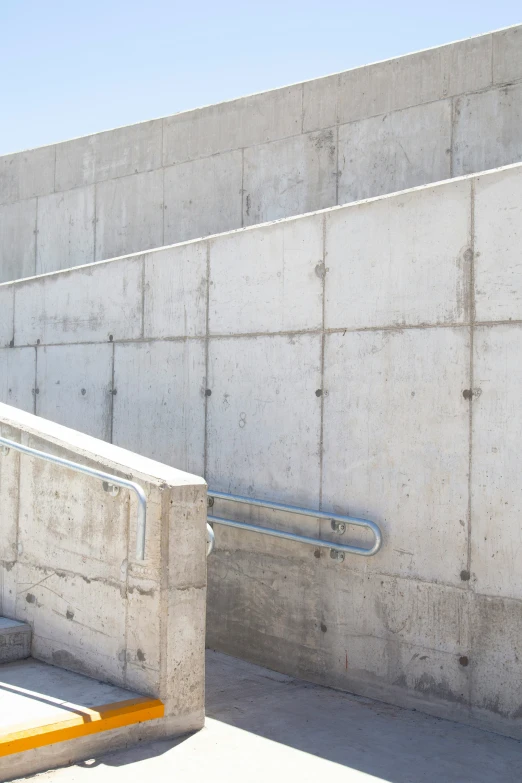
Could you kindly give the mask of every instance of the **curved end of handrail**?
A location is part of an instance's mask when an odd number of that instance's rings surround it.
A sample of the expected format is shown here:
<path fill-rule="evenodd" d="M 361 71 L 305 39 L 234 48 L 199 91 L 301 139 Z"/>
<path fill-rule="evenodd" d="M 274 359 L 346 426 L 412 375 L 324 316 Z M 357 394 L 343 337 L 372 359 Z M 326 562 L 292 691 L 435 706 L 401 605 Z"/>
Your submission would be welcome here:
<path fill-rule="evenodd" d="M 209 557 L 213 552 L 215 548 L 215 534 L 213 529 L 211 525 L 207 521 L 207 551 L 206 556 Z"/>
<path fill-rule="evenodd" d="M 138 484 L 134 482 L 129 482 L 129 484 L 137 496 L 138 500 L 138 513 L 136 535 L 136 558 L 141 561 L 145 560 L 146 523 L 147 511 L 147 499 L 143 488 Z"/>

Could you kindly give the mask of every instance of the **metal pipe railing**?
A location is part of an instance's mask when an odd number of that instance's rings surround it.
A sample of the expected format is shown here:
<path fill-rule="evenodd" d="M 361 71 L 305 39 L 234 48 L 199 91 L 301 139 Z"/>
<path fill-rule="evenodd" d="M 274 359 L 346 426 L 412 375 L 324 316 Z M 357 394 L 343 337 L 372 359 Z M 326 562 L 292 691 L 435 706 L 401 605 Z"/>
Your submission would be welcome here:
<path fill-rule="evenodd" d="M 117 487 L 128 488 L 136 493 L 138 501 L 138 509 L 136 539 L 136 559 L 143 561 L 145 557 L 145 548 L 147 501 L 144 490 L 138 483 L 92 468 L 43 452 L 28 447 L 0 436 L 0 443 L 4 446 L 3 453 L 7 454 L 12 449 L 27 455 L 41 459 L 102 480 L 109 485 L 105 488 L 109 492 Z"/>
<path fill-rule="evenodd" d="M 303 508 L 270 501 L 256 499 L 209 490 L 208 494 L 209 506 L 212 507 L 215 499 L 232 502 L 315 518 L 330 521 L 332 530 L 339 533 L 344 533 L 347 525 L 352 525 L 365 528 L 371 531 L 375 540 L 373 546 L 368 548 L 328 541 L 252 524 L 223 518 L 208 514 L 207 520 L 213 523 L 301 543 L 329 549 L 332 559 L 343 560 L 345 553 L 368 557 L 376 554 L 382 546 L 382 534 L 377 524 L 369 520 Z"/>

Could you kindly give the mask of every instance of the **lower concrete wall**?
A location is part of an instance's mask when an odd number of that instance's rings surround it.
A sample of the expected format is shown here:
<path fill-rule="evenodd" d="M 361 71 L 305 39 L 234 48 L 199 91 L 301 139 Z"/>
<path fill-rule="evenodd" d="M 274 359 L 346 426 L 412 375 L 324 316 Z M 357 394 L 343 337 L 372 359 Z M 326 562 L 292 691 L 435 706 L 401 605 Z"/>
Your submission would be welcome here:
<path fill-rule="evenodd" d="M 209 561 L 208 643 L 219 649 L 311 680 L 470 721 L 521 737 L 522 581 L 519 568 L 521 491 L 519 482 L 522 423 L 519 407 L 522 295 L 520 255 L 522 215 L 522 165 L 518 165 L 317 213 L 0 287 L 0 379 L 3 398 L 175 466 L 205 475 L 213 488 L 371 518 L 383 528 L 384 546 L 374 558 L 348 557 L 340 564 L 308 547 L 216 527 L 218 551 Z M 257 514 L 251 518 L 311 535 L 333 536 L 328 524 Z M 356 531 L 348 531 L 341 540 L 357 541 Z"/>
<path fill-rule="evenodd" d="M 115 498 L 105 491 L 102 481 L 12 450 L 0 456 L 0 614 L 31 623 L 33 657 L 164 700 L 166 720 L 185 732 L 204 724 L 204 655 L 206 583 L 206 486 L 203 480 L 0 403 L 0 435 L 18 443 L 139 482 L 146 492 L 148 505 L 145 561 L 135 559 L 137 504 L 134 494 L 122 488 Z"/>

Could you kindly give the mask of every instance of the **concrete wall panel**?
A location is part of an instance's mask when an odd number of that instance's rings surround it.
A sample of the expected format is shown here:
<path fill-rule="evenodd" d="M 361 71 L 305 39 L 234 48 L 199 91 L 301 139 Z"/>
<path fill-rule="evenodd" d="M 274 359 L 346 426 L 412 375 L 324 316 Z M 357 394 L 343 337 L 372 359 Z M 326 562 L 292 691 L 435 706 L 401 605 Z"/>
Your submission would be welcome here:
<path fill-rule="evenodd" d="M 94 259 L 95 207 L 95 191 L 93 186 L 61 193 L 53 194 L 38 199 L 38 236 L 36 262 L 36 273 L 40 274 L 83 264 L 91 263 Z"/>
<path fill-rule="evenodd" d="M 336 74 L 319 79 L 311 80 L 303 84 L 303 132 L 318 130 L 324 128 L 334 127 L 337 123 L 337 106 L 340 74 Z"/>
<path fill-rule="evenodd" d="M 467 541 L 469 433 L 468 428 L 468 404 L 462 392 L 469 387 L 469 330 L 463 329 L 338 333 L 327 336 L 325 354 L 323 501 L 328 509 L 372 519 L 381 525 L 385 540 L 383 550 L 369 561 L 355 559 L 354 567 L 458 585 L 461 571 L 466 569 Z"/>
<path fill-rule="evenodd" d="M 161 167 L 162 151 L 162 120 L 154 120 L 68 141 L 56 147 L 56 191 L 62 191 L 115 178 L 157 169 Z"/>
<path fill-rule="evenodd" d="M 209 330 L 211 334 L 238 334 L 252 332 L 272 332 L 320 328 L 322 324 L 322 292 L 324 272 L 323 257 L 323 216 L 317 216 L 273 225 L 213 239 L 210 246 Z"/>
<path fill-rule="evenodd" d="M 522 549 L 522 532 L 520 524 L 522 509 L 522 497 L 519 460 L 522 425 L 519 414 L 522 369 L 520 358 L 522 351 L 522 327 L 518 325 L 480 327 L 475 335 L 474 352 L 473 446 L 472 455 L 472 572 L 476 591 L 480 593 L 522 599 L 522 575 L 520 571 L 520 560 Z"/>
<path fill-rule="evenodd" d="M 336 204 L 336 135 L 333 128 L 245 150 L 244 157 L 244 200 L 243 217 L 245 226 L 316 210 Z"/>
<path fill-rule="evenodd" d="M 295 135 L 301 132 L 302 112 L 302 88 L 300 84 L 280 89 L 175 115 L 164 120 L 164 128 L 163 165 L 170 165 L 212 155 L 216 153 L 243 148 Z"/>
<path fill-rule="evenodd" d="M 209 346 L 209 386 L 211 393 L 208 402 L 208 446 L 207 479 L 210 486 L 231 493 L 270 498 L 304 505 L 317 503 L 319 480 L 319 455 L 321 399 L 315 394 L 321 387 L 321 335 L 301 335 L 227 339 L 211 339 Z"/>
<path fill-rule="evenodd" d="M 492 175 L 476 178 L 474 208 L 475 206 L 475 314 L 478 321 L 522 319 L 522 171 L 518 166 Z"/>
<path fill-rule="evenodd" d="M 125 600 L 121 593 L 119 584 L 93 580 L 89 582 L 81 576 L 69 574 L 64 578 L 51 567 L 47 568 L 25 563 L 16 563 L 18 591 L 16 602 L 16 616 L 22 621 L 30 623 L 33 629 L 32 655 L 56 666 L 77 671 L 121 686 L 125 685 L 124 655 L 125 649 L 122 643 L 125 637 Z"/>
<path fill-rule="evenodd" d="M 415 107 L 383 116 L 366 119 L 340 126 L 339 131 L 339 186 L 338 203 L 345 203 L 446 179 L 451 176 L 451 101 L 439 101 L 434 103 Z"/>
<path fill-rule="evenodd" d="M 13 338 L 14 324 L 14 287 L 4 287 L 0 286 L 0 347 L 8 346 Z"/>
<path fill-rule="evenodd" d="M 100 344 L 50 346 L 37 349 L 37 377 L 36 414 L 43 417 L 101 439 L 110 441 L 111 433 L 112 393 L 112 368 L 113 346 L 106 344 Z"/>
<path fill-rule="evenodd" d="M 15 344 L 94 342 L 140 337 L 142 332 L 142 258 L 134 259 L 87 267 L 63 275 L 43 277 L 24 283 L 16 292 L 15 327 Z"/>
<path fill-rule="evenodd" d="M 165 705 L 165 722 L 161 721 L 161 732 L 186 732 L 204 725 L 204 609 L 206 590 L 206 486 L 203 480 L 53 423 L 0 404 L 0 432 L 27 445 L 118 475 L 131 476 L 142 486 L 148 499 L 145 561 L 135 559 L 136 505 L 125 488 L 115 496 L 104 491 L 102 481 L 26 455 L 19 457 L 13 450 L 0 460 L 0 508 L 11 517 L 1 530 L 7 536 L 9 563 L 0 563 L 0 598 L 2 611 L 32 624 L 32 655 L 60 667 L 75 671 L 161 699 Z M 184 585 L 177 591 L 170 575 L 182 572 L 185 566 L 177 561 L 183 554 L 192 566 L 184 571 Z M 179 591 L 183 610 L 173 611 L 173 593 Z M 4 480 L 5 459 L 13 470 L 9 483 Z M 17 476 L 16 501 L 14 505 L 12 479 Z M 169 536 L 176 538 L 169 547 Z M 15 468 L 20 458 L 20 472 Z"/>
<path fill-rule="evenodd" d="M 53 192 L 54 188 L 54 177 L 55 147 L 48 146 L 0 157 L 0 204 L 4 204 L 27 199 Z"/>
<path fill-rule="evenodd" d="M 260 94 L 66 142 L 62 144 L 0 158 L 0 204 L 91 186 L 96 186 L 95 259 L 103 259 L 301 213 L 444 178 L 521 160 L 520 94 L 522 75 L 518 43 L 522 25 L 496 32 Z M 35 271 L 24 256 L 34 245 L 33 228 L 27 225 L 2 243 L 12 247 L 0 261 L 0 281 L 20 278 Z M 50 243 L 44 232 L 36 235 L 38 257 L 50 256 L 38 269 L 57 269 L 84 264 L 89 242 Z M 47 200 L 49 226 L 60 225 L 60 197 Z M 76 215 L 70 215 L 75 231 L 83 220 L 81 203 Z M 335 149 L 340 126 L 342 150 Z M 452 105 L 453 126 L 450 133 L 450 101 Z M 56 238 L 69 234 L 58 229 Z M 494 84 L 509 85 L 492 91 Z"/>
<path fill-rule="evenodd" d="M 0 283 L 35 275 L 36 222 L 36 198 L 5 205 L 0 207 Z"/>
<path fill-rule="evenodd" d="M 34 412 L 34 398 L 36 363 L 36 354 L 34 348 L 1 348 L 0 353 L 0 402 L 17 407 L 28 412 Z"/>
<path fill-rule="evenodd" d="M 205 390 L 205 353 L 203 341 L 161 341 L 148 343 L 117 345 L 115 352 L 115 387 L 113 427 L 113 442 L 119 445 L 181 469 L 199 474 L 203 473 Z"/>
<path fill-rule="evenodd" d="M 522 160 L 522 85 L 513 85 L 463 97 L 456 101 L 454 111 L 455 115 L 453 143 L 453 174 L 457 176 L 514 163 Z"/>
<path fill-rule="evenodd" d="M 332 211 L 326 218 L 326 284 L 325 323 L 328 328 L 353 328 L 464 322 L 468 317 L 471 206 L 469 181 L 459 181 Z"/>
<path fill-rule="evenodd" d="M 144 317 L 144 336 L 154 338 L 168 337 L 199 336 L 206 334 L 207 283 L 207 246 L 205 242 L 183 244 L 181 247 L 171 247 L 144 256 L 145 272 Z"/>
<path fill-rule="evenodd" d="M 493 41 L 492 63 L 493 67 L 493 83 L 508 83 L 514 80 L 522 79 L 522 26 L 517 26 L 494 33 L 492 37 Z"/>
<path fill-rule="evenodd" d="M 462 41 L 457 44 L 429 49 L 403 57 L 351 70 L 340 75 L 339 112 L 340 124 L 442 99 L 449 96 L 483 89 L 491 84 L 491 37 L 486 35 Z"/>
<path fill-rule="evenodd" d="M 165 169 L 165 245 L 242 227 L 242 150 L 229 152 L 203 159 L 176 165 Z"/>
<path fill-rule="evenodd" d="M 96 261 L 161 246 L 163 242 L 163 172 L 159 170 L 99 183 L 96 187 Z"/>

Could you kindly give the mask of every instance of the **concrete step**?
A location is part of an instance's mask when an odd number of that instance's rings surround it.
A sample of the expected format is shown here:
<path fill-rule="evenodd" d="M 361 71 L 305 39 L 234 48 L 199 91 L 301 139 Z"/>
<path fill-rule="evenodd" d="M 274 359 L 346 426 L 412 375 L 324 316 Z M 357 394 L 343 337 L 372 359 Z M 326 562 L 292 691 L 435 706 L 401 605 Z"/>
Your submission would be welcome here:
<path fill-rule="evenodd" d="M 30 657 L 31 639 L 32 631 L 30 625 L 6 618 L 0 616 L 0 664 L 9 663 Z"/>
<path fill-rule="evenodd" d="M 136 725 L 164 717 L 164 708 L 161 701 L 35 660 L 28 658 L 24 660 L 0 665 L 0 781 L 10 780 L 17 775 L 58 766 L 78 756 L 78 742 L 82 758 L 100 749 L 100 733 L 117 730 L 121 740 L 121 732 Z"/>

